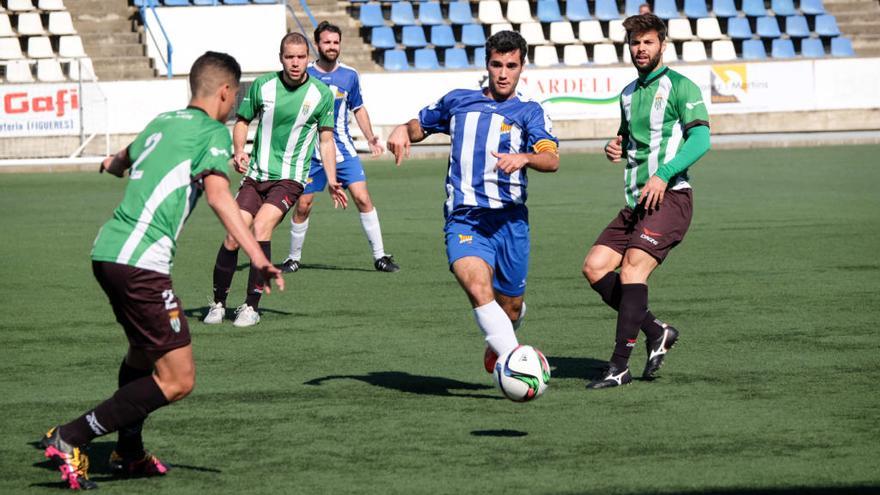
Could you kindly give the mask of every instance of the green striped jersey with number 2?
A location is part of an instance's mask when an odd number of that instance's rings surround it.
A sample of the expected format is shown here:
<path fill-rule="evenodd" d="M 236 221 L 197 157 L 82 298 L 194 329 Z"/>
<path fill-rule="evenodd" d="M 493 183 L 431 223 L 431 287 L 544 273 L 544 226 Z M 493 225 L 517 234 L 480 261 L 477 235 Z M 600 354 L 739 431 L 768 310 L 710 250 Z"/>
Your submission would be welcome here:
<path fill-rule="evenodd" d="M 255 80 L 239 106 L 238 115 L 248 121 L 260 116 L 247 176 L 260 182 L 287 179 L 306 184 L 319 128 L 334 128 L 334 96 L 328 87 L 316 79 L 310 77 L 300 86 L 292 88 L 284 83 L 280 71 L 263 75 Z"/>
<path fill-rule="evenodd" d="M 628 206 L 635 207 L 642 189 L 650 177 L 656 173 L 658 168 L 672 159 L 683 142 L 688 129 L 695 125 L 708 125 L 708 113 L 698 86 L 684 76 L 664 66 L 644 79 L 637 79 L 625 87 L 620 96 L 621 112 L 621 124 L 618 134 L 624 136 L 623 147 L 627 163 L 625 171 L 625 198 Z M 676 190 L 690 188 L 686 170 L 669 179 L 669 187 Z"/>
<path fill-rule="evenodd" d="M 216 173 L 227 177 L 232 143 L 228 129 L 198 108 L 188 108 L 161 114 L 151 121 L 130 145 L 127 151 L 132 164 L 123 200 L 115 210 L 111 219 L 104 224 L 95 240 L 91 256 L 93 260 L 120 263 L 169 275 L 178 235 L 201 193 L 201 181 L 207 175 Z"/>

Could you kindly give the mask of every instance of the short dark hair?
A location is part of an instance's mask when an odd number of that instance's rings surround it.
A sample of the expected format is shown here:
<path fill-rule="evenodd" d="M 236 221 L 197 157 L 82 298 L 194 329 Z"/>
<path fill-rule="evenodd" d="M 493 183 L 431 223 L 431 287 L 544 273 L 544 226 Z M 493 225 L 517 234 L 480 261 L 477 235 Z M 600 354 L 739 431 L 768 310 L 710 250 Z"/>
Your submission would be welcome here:
<path fill-rule="evenodd" d="M 208 51 L 196 59 L 190 70 L 189 77 L 190 90 L 194 97 L 206 97 L 215 91 L 220 84 L 228 83 L 238 85 L 241 77 L 241 67 L 234 57 L 225 53 Z"/>
<path fill-rule="evenodd" d="M 665 41 L 667 33 L 667 29 L 665 23 L 660 18 L 653 14 L 650 13 L 631 16 L 627 18 L 623 21 L 623 26 L 626 32 L 626 39 L 628 43 L 633 35 L 638 35 L 652 30 L 657 32 L 660 43 Z"/>
<path fill-rule="evenodd" d="M 527 52 L 527 45 L 525 39 L 519 34 L 513 31 L 505 30 L 498 32 L 487 39 L 485 47 L 485 56 L 487 65 L 493 51 L 500 53 L 509 53 L 519 49 L 520 53 L 520 62 L 524 65 Z"/>
<path fill-rule="evenodd" d="M 306 37 L 300 33 L 296 32 L 288 32 L 282 39 L 280 43 L 279 49 L 279 53 L 283 53 L 283 47 L 287 44 L 299 45 L 303 45 L 308 47 L 308 41 Z"/>
<path fill-rule="evenodd" d="M 341 41 L 342 35 L 341 29 L 338 26 L 331 23 L 325 20 L 325 21 L 320 22 L 314 31 L 314 40 L 316 43 L 320 42 L 320 34 L 326 31 L 338 34 Z"/>

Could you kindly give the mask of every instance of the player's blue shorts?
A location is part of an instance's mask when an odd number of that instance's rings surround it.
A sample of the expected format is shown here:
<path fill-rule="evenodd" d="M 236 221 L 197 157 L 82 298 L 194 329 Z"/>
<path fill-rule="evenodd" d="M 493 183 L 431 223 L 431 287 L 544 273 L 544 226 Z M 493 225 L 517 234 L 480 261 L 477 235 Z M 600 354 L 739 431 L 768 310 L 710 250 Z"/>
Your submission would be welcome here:
<path fill-rule="evenodd" d="M 463 257 L 474 256 L 481 258 L 493 269 L 493 286 L 497 292 L 512 297 L 519 296 L 525 293 L 530 247 L 530 240 L 527 208 L 523 205 L 517 205 L 502 209 L 474 208 L 460 209 L 452 212 L 447 218 L 445 227 L 447 256 L 450 269 L 455 261 Z"/>
<path fill-rule="evenodd" d="M 337 163 L 337 179 L 344 188 L 348 188 L 350 184 L 365 181 L 366 179 L 363 167 L 360 158 L 356 156 Z M 312 160 L 309 177 L 305 188 L 303 194 L 311 194 L 321 192 L 325 189 L 327 182 L 326 174 L 323 165 L 318 160 Z"/>

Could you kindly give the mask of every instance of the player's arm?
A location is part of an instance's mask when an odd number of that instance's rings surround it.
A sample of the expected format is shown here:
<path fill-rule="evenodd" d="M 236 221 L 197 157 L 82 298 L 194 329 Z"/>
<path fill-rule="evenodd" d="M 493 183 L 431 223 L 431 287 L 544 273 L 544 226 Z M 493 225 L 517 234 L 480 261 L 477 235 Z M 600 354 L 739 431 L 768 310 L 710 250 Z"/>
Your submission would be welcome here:
<path fill-rule="evenodd" d="M 284 290 L 284 281 L 280 271 L 268 260 L 250 231 L 242 220 L 238 205 L 229 190 L 229 181 L 224 175 L 210 174 L 204 177 L 204 184 L 206 200 L 228 232 L 245 251 L 253 264 L 261 273 L 265 280 L 270 281 L 274 279 L 280 290 Z M 265 288 L 267 293 L 271 291 L 268 283 Z"/>
<path fill-rule="evenodd" d="M 553 143 L 552 149 L 548 149 L 531 153 L 500 153 L 493 151 L 492 154 L 498 161 L 495 167 L 496 170 L 501 170 L 508 174 L 512 173 L 523 168 L 527 167 L 540 172 L 554 172 L 558 170 L 559 164 L 559 156 L 555 144 Z"/>
<path fill-rule="evenodd" d="M 421 125 L 419 119 L 412 119 L 406 123 L 398 126 L 392 131 L 387 142 L 387 148 L 395 157 L 395 164 L 400 165 L 403 159 L 409 157 L 410 147 L 412 143 L 417 143 L 425 139 L 428 135 Z"/>
<path fill-rule="evenodd" d="M 244 151 L 244 147 L 246 143 L 247 139 L 248 128 L 250 121 L 239 115 L 233 129 L 233 162 L 236 170 L 240 173 L 246 173 L 250 158 L 249 154 Z"/>
<path fill-rule="evenodd" d="M 340 183 L 338 182 L 336 174 L 336 155 L 337 151 L 334 136 L 333 128 L 319 128 L 319 151 L 326 176 L 328 185 L 328 191 L 334 202 L 334 208 L 341 206 L 346 209 L 348 202 L 347 197 Z"/>
<path fill-rule="evenodd" d="M 133 165 L 128 154 L 128 147 L 125 147 L 114 155 L 106 157 L 103 161 L 99 169 L 99 173 L 105 172 L 118 177 L 123 177 L 124 171 L 128 169 Z"/>
<path fill-rule="evenodd" d="M 623 155 L 623 148 L 627 145 L 628 137 L 628 125 L 623 107 L 622 100 L 620 105 L 621 117 L 621 122 L 616 137 L 608 141 L 604 147 L 604 151 L 607 159 L 612 162 L 616 163 L 620 162 Z"/>
<path fill-rule="evenodd" d="M 371 151 L 372 156 L 379 156 L 385 151 L 381 144 L 378 137 L 373 132 L 370 118 L 365 106 L 361 106 L 353 111 L 357 124 L 367 140 Z"/>

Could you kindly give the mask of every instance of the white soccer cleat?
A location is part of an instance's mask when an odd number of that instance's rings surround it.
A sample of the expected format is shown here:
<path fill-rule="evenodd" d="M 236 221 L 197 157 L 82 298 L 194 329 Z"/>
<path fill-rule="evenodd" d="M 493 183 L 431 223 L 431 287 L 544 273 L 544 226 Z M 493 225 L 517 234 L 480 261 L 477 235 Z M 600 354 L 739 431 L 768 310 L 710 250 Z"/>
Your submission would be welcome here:
<path fill-rule="evenodd" d="M 260 322 L 260 315 L 254 308 L 246 304 L 243 304 L 235 310 L 236 318 L 233 324 L 236 327 L 246 327 L 253 326 Z"/>
<path fill-rule="evenodd" d="M 221 324 L 225 316 L 225 308 L 221 302 L 210 303 L 209 310 L 207 316 L 203 319 L 203 323 L 208 324 Z"/>

